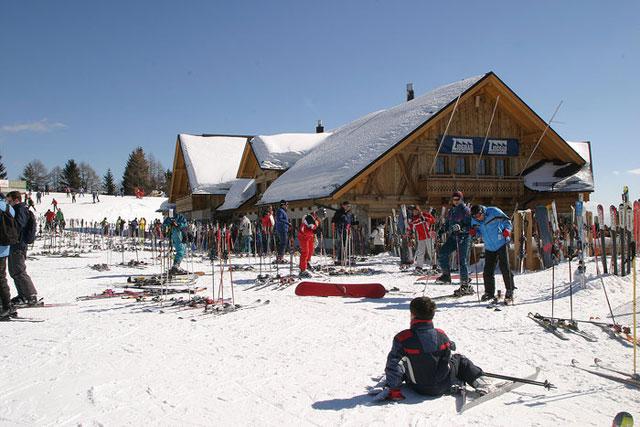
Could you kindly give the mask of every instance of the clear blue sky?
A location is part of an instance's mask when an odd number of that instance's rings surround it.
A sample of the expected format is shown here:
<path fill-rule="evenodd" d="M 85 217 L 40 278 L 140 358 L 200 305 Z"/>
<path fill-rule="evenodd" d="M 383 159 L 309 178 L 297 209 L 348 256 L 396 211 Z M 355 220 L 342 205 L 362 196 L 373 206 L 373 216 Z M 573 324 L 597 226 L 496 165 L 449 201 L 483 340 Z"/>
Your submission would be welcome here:
<path fill-rule="evenodd" d="M 262 134 L 313 130 L 316 119 L 323 119 L 328 130 L 369 112 L 403 102 L 405 84 L 412 81 L 418 95 L 444 83 L 493 70 L 546 120 L 561 100 L 565 101 L 553 127 L 567 140 L 592 140 L 598 200 L 617 202 L 620 188 L 626 182 L 638 198 L 640 175 L 627 172 L 640 168 L 640 3 L 636 1 L 439 2 L 289 1 L 18 1 L 0 0 L 0 151 L 11 178 L 17 177 L 26 162 L 38 157 L 50 168 L 71 158 L 92 163 L 101 176 L 109 166 L 119 178 L 129 152 L 139 144 L 160 159 L 166 167 L 170 167 L 177 132 Z"/>

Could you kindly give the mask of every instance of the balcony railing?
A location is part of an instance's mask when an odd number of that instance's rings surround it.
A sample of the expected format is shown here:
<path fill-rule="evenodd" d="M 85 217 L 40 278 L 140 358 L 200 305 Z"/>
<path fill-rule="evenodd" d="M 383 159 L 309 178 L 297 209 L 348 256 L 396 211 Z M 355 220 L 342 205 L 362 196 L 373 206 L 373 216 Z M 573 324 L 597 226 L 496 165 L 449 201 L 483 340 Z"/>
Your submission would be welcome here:
<path fill-rule="evenodd" d="M 419 181 L 419 186 L 425 186 L 429 195 L 433 197 L 449 197 L 455 191 L 461 191 L 467 194 L 472 194 L 477 197 L 520 197 L 524 196 L 524 180 L 520 177 L 507 177 L 485 176 L 479 177 L 446 175 L 432 175 L 427 177 L 421 177 Z"/>

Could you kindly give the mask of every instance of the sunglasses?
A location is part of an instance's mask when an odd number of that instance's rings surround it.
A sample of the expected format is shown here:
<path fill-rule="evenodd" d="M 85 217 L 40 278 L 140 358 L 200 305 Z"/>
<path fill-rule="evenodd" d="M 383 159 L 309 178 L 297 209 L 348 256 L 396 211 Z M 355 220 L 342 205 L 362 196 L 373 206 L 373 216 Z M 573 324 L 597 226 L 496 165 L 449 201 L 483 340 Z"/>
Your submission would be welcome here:
<path fill-rule="evenodd" d="M 460 201 L 460 198 L 456 197 L 452 198 L 453 201 Z"/>

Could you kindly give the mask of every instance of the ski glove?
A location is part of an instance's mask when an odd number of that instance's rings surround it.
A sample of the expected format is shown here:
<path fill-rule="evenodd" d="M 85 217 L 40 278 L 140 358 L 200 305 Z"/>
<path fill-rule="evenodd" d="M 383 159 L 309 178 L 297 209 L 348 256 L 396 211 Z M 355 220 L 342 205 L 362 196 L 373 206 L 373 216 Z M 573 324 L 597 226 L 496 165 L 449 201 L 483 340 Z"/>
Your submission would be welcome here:
<path fill-rule="evenodd" d="M 510 233 L 511 234 L 509 230 L 508 229 L 504 229 L 502 232 L 502 234 L 505 239 L 510 237 Z"/>
<path fill-rule="evenodd" d="M 374 400 L 377 401 L 391 400 L 392 401 L 400 401 L 406 399 L 399 388 L 391 388 L 385 387 L 381 392 L 374 396 Z"/>
<path fill-rule="evenodd" d="M 461 228 L 459 224 L 453 224 L 455 225 L 451 226 L 450 231 L 452 233 L 456 233 L 461 231 Z"/>

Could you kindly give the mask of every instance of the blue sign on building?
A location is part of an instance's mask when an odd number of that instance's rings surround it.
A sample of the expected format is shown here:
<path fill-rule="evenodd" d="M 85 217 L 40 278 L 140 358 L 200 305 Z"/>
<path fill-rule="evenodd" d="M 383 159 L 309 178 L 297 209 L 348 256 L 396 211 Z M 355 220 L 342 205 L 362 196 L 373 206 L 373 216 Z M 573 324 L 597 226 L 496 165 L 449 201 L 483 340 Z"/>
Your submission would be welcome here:
<path fill-rule="evenodd" d="M 468 137 L 446 136 L 440 149 L 440 154 L 480 154 L 484 141 L 484 137 Z M 495 156 L 519 156 L 519 140 L 511 138 L 487 138 L 482 155 Z"/>

